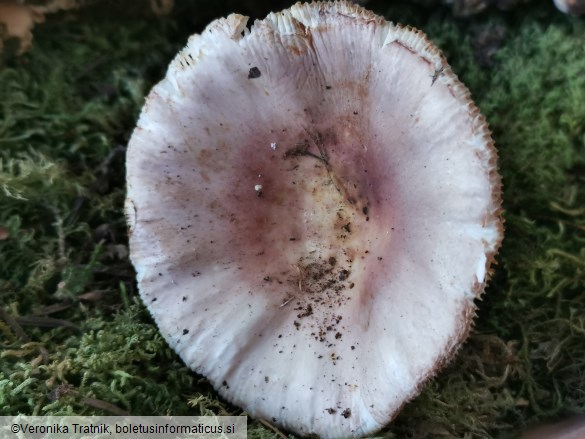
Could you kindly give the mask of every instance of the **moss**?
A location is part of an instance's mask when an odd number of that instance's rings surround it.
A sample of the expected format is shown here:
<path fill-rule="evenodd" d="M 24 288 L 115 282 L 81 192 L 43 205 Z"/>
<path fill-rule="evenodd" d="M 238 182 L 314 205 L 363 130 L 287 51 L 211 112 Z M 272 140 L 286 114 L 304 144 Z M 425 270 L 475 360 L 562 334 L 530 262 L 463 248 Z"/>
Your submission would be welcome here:
<path fill-rule="evenodd" d="M 0 304 L 4 315 L 13 316 L 24 330 L 24 339 L 15 325 L 0 321 L 0 414 L 102 414 L 120 410 L 138 414 L 241 413 L 217 397 L 205 380 L 189 371 L 162 340 L 153 322 L 138 300 L 132 269 L 127 258 L 127 239 L 122 207 L 124 195 L 124 148 L 145 95 L 188 36 L 214 16 L 236 9 L 230 2 L 217 2 L 207 8 L 196 2 L 178 2 L 175 14 L 156 21 L 130 17 L 107 21 L 65 14 L 37 28 L 32 51 L 20 59 L 7 60 L 0 73 Z M 548 2 L 535 2 L 539 7 L 504 14 L 496 11 L 467 20 L 454 20 L 447 9 L 428 10 L 419 5 L 371 1 L 370 7 L 394 20 L 411 23 L 425 30 L 442 48 L 490 122 L 499 150 L 505 187 L 506 237 L 494 279 L 480 305 L 475 331 L 453 362 L 380 435 L 386 437 L 516 437 L 525 425 L 537 420 L 585 410 L 585 308 L 585 45 L 585 22 L 557 14 Z M 251 437 L 276 437 L 276 433 L 257 421 L 250 424 Z M 269 5 L 249 1 L 245 12 L 262 17 Z M 486 29 L 500 37 L 485 39 Z"/>
<path fill-rule="evenodd" d="M 124 196 L 123 147 L 152 80 L 161 75 L 169 58 L 179 47 L 168 42 L 170 23 L 135 20 L 126 25 L 76 21 L 63 25 L 56 23 L 39 29 L 33 51 L 0 71 L 0 146 L 0 183 L 3 193 L 0 203 L 0 223 L 7 235 L 0 243 L 0 284 L 2 307 L 15 318 L 25 317 L 27 341 L 18 340 L 13 328 L 4 323 L 0 369 L 0 413 L 30 412 L 41 413 L 86 413 L 97 409 L 84 403 L 87 398 L 106 401 L 132 413 L 185 413 L 187 405 L 178 392 L 171 394 L 161 378 L 177 377 L 176 389 L 189 388 L 193 378 L 166 347 L 153 324 L 134 299 L 133 273 L 127 260 L 125 223 L 121 208 Z M 142 36 L 148 32 L 159 32 L 160 36 L 145 42 Z M 57 303 L 66 307 L 56 314 L 46 307 Z M 174 365 L 162 371 L 158 364 Z M 72 323 L 78 327 L 77 331 L 68 327 Z"/>

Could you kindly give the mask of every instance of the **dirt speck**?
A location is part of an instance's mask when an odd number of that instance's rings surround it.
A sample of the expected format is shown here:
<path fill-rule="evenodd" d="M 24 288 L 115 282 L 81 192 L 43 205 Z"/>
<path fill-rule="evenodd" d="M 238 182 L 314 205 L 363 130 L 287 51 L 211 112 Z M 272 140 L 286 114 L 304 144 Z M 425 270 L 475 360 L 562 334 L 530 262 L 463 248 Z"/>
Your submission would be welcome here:
<path fill-rule="evenodd" d="M 255 79 L 261 77 L 261 72 L 258 67 L 251 67 L 248 74 L 248 79 Z"/>

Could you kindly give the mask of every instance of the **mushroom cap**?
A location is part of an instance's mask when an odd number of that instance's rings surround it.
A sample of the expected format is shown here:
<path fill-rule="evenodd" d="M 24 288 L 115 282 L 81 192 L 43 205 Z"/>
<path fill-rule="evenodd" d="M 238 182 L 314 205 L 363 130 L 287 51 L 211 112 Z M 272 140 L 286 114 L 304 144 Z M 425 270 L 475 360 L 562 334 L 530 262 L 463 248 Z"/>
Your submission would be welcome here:
<path fill-rule="evenodd" d="M 150 93 L 128 146 L 126 212 L 130 230 L 130 249 L 142 297 L 168 343 L 193 370 L 207 377 L 222 396 L 245 409 L 250 414 L 301 434 L 315 433 L 322 437 L 361 436 L 382 428 L 437 370 L 449 360 L 468 333 L 493 260 L 502 239 L 501 198 L 494 145 L 484 119 L 440 53 L 421 32 L 393 24 L 356 5 L 344 1 L 298 4 L 245 28 L 247 18 L 236 14 L 213 22 L 199 35 L 193 35 L 171 64 L 165 77 Z"/>
<path fill-rule="evenodd" d="M 582 415 L 578 415 L 553 424 L 545 424 L 530 430 L 523 435 L 521 439 L 583 439 L 585 436 L 585 416 Z"/>
<path fill-rule="evenodd" d="M 585 14 L 585 0 L 554 0 L 555 5 L 561 12 L 572 15 L 581 15 Z"/>

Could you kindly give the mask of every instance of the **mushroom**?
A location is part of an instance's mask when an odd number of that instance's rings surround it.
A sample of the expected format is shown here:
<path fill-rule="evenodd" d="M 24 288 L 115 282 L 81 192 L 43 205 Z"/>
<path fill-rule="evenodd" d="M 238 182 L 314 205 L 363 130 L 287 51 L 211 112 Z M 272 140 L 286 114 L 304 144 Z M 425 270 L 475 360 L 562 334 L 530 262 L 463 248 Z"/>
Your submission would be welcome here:
<path fill-rule="evenodd" d="M 585 436 L 585 416 L 581 415 L 582 416 L 573 416 L 560 422 L 541 425 L 524 434 L 521 439 L 583 439 Z"/>
<path fill-rule="evenodd" d="M 564 13 L 574 15 L 580 15 L 585 14 L 585 0 L 554 0 L 554 3 L 557 8 Z"/>
<path fill-rule="evenodd" d="M 484 118 L 437 48 L 418 30 L 395 25 L 348 1 L 296 4 L 246 28 L 247 17 L 236 15 L 214 21 L 199 35 L 194 35 L 170 65 L 165 78 L 150 92 L 128 146 L 126 212 L 129 225 L 131 258 L 136 270 L 140 293 L 167 342 L 193 370 L 205 376 L 224 398 L 244 408 L 248 414 L 303 435 L 314 433 L 322 437 L 361 436 L 382 428 L 454 354 L 468 333 L 503 234 L 500 186 L 494 145 Z"/>

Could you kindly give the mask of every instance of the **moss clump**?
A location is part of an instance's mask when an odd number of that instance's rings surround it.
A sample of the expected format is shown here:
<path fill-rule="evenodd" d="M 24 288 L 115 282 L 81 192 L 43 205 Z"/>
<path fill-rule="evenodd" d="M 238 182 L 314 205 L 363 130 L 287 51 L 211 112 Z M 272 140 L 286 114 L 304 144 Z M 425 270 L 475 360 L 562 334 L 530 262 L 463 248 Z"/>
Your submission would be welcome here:
<path fill-rule="evenodd" d="M 148 320 L 141 305 L 133 304 L 112 319 L 105 319 L 101 317 L 88 317 L 78 322 L 81 326 L 67 334 L 55 335 L 55 330 L 40 336 L 33 342 L 23 344 L 14 342 L 2 352 L 3 366 L 0 373 L 0 413 L 7 415 L 19 412 L 39 414 L 91 414 L 101 411 L 117 414 L 124 412 L 135 414 L 184 414 L 189 412 L 185 394 L 176 389 L 190 389 L 193 385 L 194 378 L 162 339 L 154 325 L 140 321 Z"/>
<path fill-rule="evenodd" d="M 33 49 L 20 59 L 9 60 L 0 71 L 0 368 L 0 414 L 109 414 L 124 411 L 134 414 L 161 414 L 240 413 L 221 401 L 204 380 L 189 371 L 161 339 L 158 330 L 137 298 L 132 269 L 127 258 L 127 237 L 122 208 L 124 195 L 124 148 L 145 95 L 189 35 L 213 17 L 239 9 L 223 1 L 207 6 L 178 1 L 176 13 L 158 21 L 128 18 L 108 21 L 69 16 L 37 27 Z M 513 437 L 534 420 L 585 411 L 585 310 L 585 45 L 585 23 L 557 14 L 548 3 L 516 13 L 479 16 L 467 21 L 454 20 L 446 8 L 427 10 L 421 6 L 372 2 L 368 6 L 392 20 L 410 23 L 423 29 L 441 46 L 491 124 L 500 153 L 504 181 L 507 232 L 495 277 L 480 307 L 476 329 L 452 365 L 435 378 L 381 435 L 385 437 Z M 276 433 L 255 421 L 248 432 L 254 438 L 276 437 Z M 248 11 L 263 17 L 267 4 L 248 2 Z M 484 30 L 498 29 L 498 39 L 477 39 Z"/>

